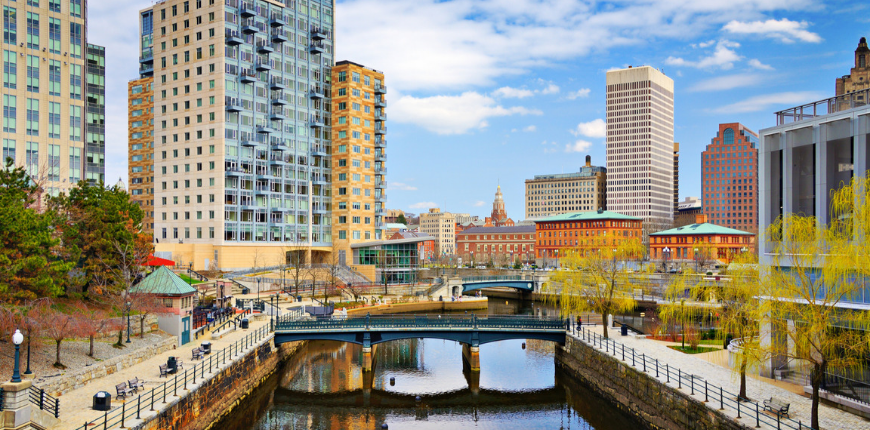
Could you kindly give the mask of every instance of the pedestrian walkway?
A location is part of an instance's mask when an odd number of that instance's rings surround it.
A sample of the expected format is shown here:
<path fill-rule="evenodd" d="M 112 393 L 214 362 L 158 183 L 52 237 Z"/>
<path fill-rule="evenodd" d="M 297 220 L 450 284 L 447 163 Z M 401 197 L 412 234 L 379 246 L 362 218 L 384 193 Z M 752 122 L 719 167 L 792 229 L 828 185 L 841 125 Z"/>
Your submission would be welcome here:
<path fill-rule="evenodd" d="M 693 375 L 711 384 L 723 387 L 727 390 L 735 393 L 739 391 L 739 376 L 728 368 L 717 365 L 692 355 L 683 353 L 669 348 L 665 345 L 642 337 L 620 336 L 620 329 L 611 329 L 608 334 L 613 340 L 635 350 L 651 359 L 656 359 L 661 363 Z M 747 397 L 758 402 L 775 396 L 790 405 L 789 414 L 792 419 L 808 426 L 810 422 L 811 408 L 811 399 L 794 393 L 787 389 L 753 378 L 747 378 Z M 870 421 L 861 417 L 820 403 L 819 408 L 819 422 L 822 430 L 846 429 L 855 430 L 870 430 Z M 754 412 L 750 414 L 746 410 L 740 421 L 750 427 L 755 427 Z M 594 333 L 601 334 L 602 328 L 598 326 L 586 326 L 583 330 L 590 330 Z M 736 410 L 726 409 L 722 413 L 736 419 L 737 415 Z M 696 389 L 694 398 L 704 402 L 704 393 Z M 712 408 L 718 409 L 719 402 L 710 402 L 706 404 Z M 663 372 L 659 378 L 665 384 L 666 378 Z M 690 390 L 684 386 L 684 394 L 690 395 Z M 648 376 L 655 378 L 655 373 L 647 372 Z M 676 389 L 676 385 L 672 378 L 671 385 Z M 616 360 L 622 357 L 610 355 Z M 631 365 L 630 357 L 626 362 Z M 580 339 L 575 333 L 574 339 Z"/>
<path fill-rule="evenodd" d="M 116 400 L 116 385 L 137 378 L 145 383 L 145 390 L 140 389 L 139 394 L 128 397 L 126 401 L 127 407 L 136 408 L 137 397 L 162 384 L 170 378 L 160 378 L 159 366 L 166 364 L 169 357 L 174 356 L 183 360 L 184 368 L 191 368 L 200 361 L 191 360 L 193 349 L 200 346 L 200 342 L 207 340 L 211 342 L 212 354 L 235 343 L 254 331 L 270 324 L 269 318 L 264 315 L 251 322 L 248 330 L 236 330 L 216 340 L 211 340 L 208 336 L 150 358 L 140 363 L 107 376 L 94 380 L 85 386 L 67 393 L 60 397 L 60 422 L 50 430 L 73 430 L 81 427 L 86 423 L 102 417 L 104 412 L 92 410 L 93 396 L 99 391 L 111 392 L 113 409 L 125 401 Z M 166 397 L 166 404 L 154 405 L 158 410 L 171 404 L 186 393 L 180 387 L 177 391 L 178 397 L 170 395 Z M 148 408 L 143 407 L 141 415 L 143 419 L 158 412 L 150 412 L 150 404 Z M 220 369 L 232 363 L 227 361 L 226 365 L 216 366 L 213 373 L 204 372 L 206 380 Z M 139 421 L 127 420 L 126 426 L 130 427 Z M 191 383 L 187 383 L 188 390 L 195 386 Z M 202 378 L 196 385 L 202 385 Z"/>

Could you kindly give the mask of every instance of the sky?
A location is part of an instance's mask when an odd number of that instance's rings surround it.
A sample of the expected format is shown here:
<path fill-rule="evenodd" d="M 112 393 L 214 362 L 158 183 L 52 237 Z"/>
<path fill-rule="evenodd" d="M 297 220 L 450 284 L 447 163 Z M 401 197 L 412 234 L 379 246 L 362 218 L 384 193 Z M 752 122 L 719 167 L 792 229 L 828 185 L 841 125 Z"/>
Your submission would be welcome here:
<path fill-rule="evenodd" d="M 775 111 L 834 96 L 834 79 L 849 73 L 859 38 L 870 35 L 870 4 L 860 1 L 778 0 L 639 0 L 635 1 L 519 0 L 341 0 L 336 3 L 336 61 L 349 60 L 384 72 L 387 95 L 388 208 L 418 213 L 435 206 L 447 211 L 488 216 L 497 186 L 501 185 L 508 217 L 523 220 L 524 181 L 536 175 L 578 171 L 588 153 L 595 165 L 605 165 L 605 74 L 609 69 L 648 65 L 659 69 L 675 81 L 675 141 L 680 143 L 680 197 L 700 196 L 700 154 L 717 132 L 719 123 L 740 122 L 756 132 L 775 125 Z M 127 81 L 138 76 L 137 11 L 150 5 L 149 1 L 117 0 L 90 0 L 88 41 L 107 47 L 107 183 L 127 176 Z"/>

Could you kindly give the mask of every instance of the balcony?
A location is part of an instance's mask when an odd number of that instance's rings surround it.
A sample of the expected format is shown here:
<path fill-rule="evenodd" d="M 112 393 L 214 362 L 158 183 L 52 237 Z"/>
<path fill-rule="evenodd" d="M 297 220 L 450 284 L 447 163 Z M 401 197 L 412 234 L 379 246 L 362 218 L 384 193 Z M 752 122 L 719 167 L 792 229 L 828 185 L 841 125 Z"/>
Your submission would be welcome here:
<path fill-rule="evenodd" d="M 272 77 L 270 80 L 270 89 L 273 90 L 283 90 L 287 88 L 287 86 L 284 82 L 283 78 L 279 77 Z"/>
<path fill-rule="evenodd" d="M 328 31 L 322 28 L 316 27 L 311 27 L 310 34 L 310 38 L 313 40 L 320 40 L 327 39 L 329 35 Z"/>
<path fill-rule="evenodd" d="M 375 112 L 374 117 L 375 120 L 378 121 L 385 121 L 387 118 L 387 114 L 384 112 Z"/>
<path fill-rule="evenodd" d="M 281 165 L 281 166 L 290 164 L 288 162 L 288 161 L 283 158 L 279 157 L 271 157 L 270 160 L 270 164 L 273 165 Z"/>
<path fill-rule="evenodd" d="M 284 31 L 280 29 L 276 29 L 271 32 L 271 38 L 274 43 L 285 43 L 289 40 Z"/>
<path fill-rule="evenodd" d="M 376 148 L 384 148 L 387 146 L 387 142 L 385 138 L 384 137 L 380 137 L 375 139 L 375 143 L 374 143 Z"/>
<path fill-rule="evenodd" d="M 382 162 L 387 160 L 387 154 L 383 153 L 377 153 L 376 151 L 375 156 L 375 161 L 382 161 Z"/>
<path fill-rule="evenodd" d="M 386 189 L 388 184 L 386 180 L 381 180 L 383 181 L 376 181 L 375 184 L 375 188 Z"/>
<path fill-rule="evenodd" d="M 255 194 L 256 195 L 268 195 L 272 193 L 272 191 L 267 187 L 256 187 Z"/>
<path fill-rule="evenodd" d="M 241 145 L 245 147 L 253 147 L 257 146 L 260 142 L 253 140 L 246 139 L 241 141 Z"/>
<path fill-rule="evenodd" d="M 287 117 L 284 112 L 283 109 L 273 109 L 269 116 L 269 119 L 273 121 L 282 121 L 287 120 Z"/>
<path fill-rule="evenodd" d="M 144 63 L 140 65 L 139 72 L 142 75 L 148 75 L 150 76 L 153 72 L 154 71 L 153 62 L 148 62 L 150 63 Z"/>
<path fill-rule="evenodd" d="M 279 96 L 271 98 L 271 104 L 274 106 L 281 106 L 289 104 L 289 102 L 282 97 L 284 96 Z"/>
<path fill-rule="evenodd" d="M 318 41 L 314 41 L 316 42 L 312 42 L 309 46 L 309 52 L 312 54 L 321 54 L 325 52 L 325 47 L 323 43 Z"/>
<path fill-rule="evenodd" d="M 226 170 L 226 176 L 229 177 L 239 177 L 246 173 L 238 169 L 228 169 L 230 170 Z"/>
<path fill-rule="evenodd" d="M 257 15 L 257 11 L 253 3 L 242 3 L 239 8 L 239 12 L 241 16 L 245 18 L 249 18 Z"/>
<path fill-rule="evenodd" d="M 270 19 L 269 23 L 271 27 L 278 27 L 285 26 L 287 23 L 282 13 L 272 13 Z"/>
<path fill-rule="evenodd" d="M 264 41 L 261 41 L 257 43 L 257 52 L 261 54 L 266 54 L 273 53 L 275 50 L 272 45 Z"/>
<path fill-rule="evenodd" d="M 387 198 L 387 195 L 383 193 L 379 195 L 376 195 L 375 197 L 375 201 L 378 202 L 386 202 Z"/>
<path fill-rule="evenodd" d="M 375 94 L 386 94 L 387 92 L 387 87 L 384 85 L 381 84 L 377 84 L 374 86 L 374 90 Z"/>
<path fill-rule="evenodd" d="M 385 167 L 376 165 L 375 167 L 375 171 L 376 175 L 386 175 L 387 173 L 387 168 Z"/>
<path fill-rule="evenodd" d="M 246 34 L 255 34 L 259 32 L 260 30 L 259 28 L 253 20 L 243 23 L 243 24 L 241 28 L 242 32 Z"/>
<path fill-rule="evenodd" d="M 374 212 L 378 215 L 381 215 L 385 213 L 385 209 L 382 207 L 377 207 Z"/>
<path fill-rule="evenodd" d="M 311 115 L 309 119 L 309 126 L 313 128 L 317 128 L 324 127 L 325 123 L 323 117 Z"/>
<path fill-rule="evenodd" d="M 316 87 L 312 87 L 309 91 L 309 97 L 312 99 L 321 99 L 325 97 L 325 94 L 322 88 Z"/>
<path fill-rule="evenodd" d="M 240 45 L 244 43 L 244 39 L 236 32 L 232 31 L 228 31 L 226 34 L 226 44 L 231 46 L 235 46 Z"/>
<path fill-rule="evenodd" d="M 311 179 L 312 183 L 320 185 L 325 185 L 329 184 L 328 178 L 326 176 L 320 175 L 312 175 Z"/>
<path fill-rule="evenodd" d="M 388 105 L 387 104 L 386 100 L 380 97 L 377 97 L 374 102 L 374 106 L 377 108 L 384 108 Z"/>
<path fill-rule="evenodd" d="M 265 134 L 269 134 L 277 132 L 278 131 L 274 129 L 269 126 L 257 126 L 256 129 L 257 133 Z"/>
<path fill-rule="evenodd" d="M 257 79 L 255 73 L 252 71 L 242 71 L 240 75 L 240 82 L 245 84 L 252 83 L 256 82 Z"/>
<path fill-rule="evenodd" d="M 258 60 L 255 64 L 255 69 L 259 71 L 265 71 L 272 70 L 272 66 L 270 62 L 268 60 L 264 61 L 262 60 Z"/>
<path fill-rule="evenodd" d="M 375 127 L 375 134 L 378 135 L 382 135 L 386 134 L 387 128 L 386 126 L 383 126 L 379 127 Z"/>
<path fill-rule="evenodd" d="M 290 148 L 284 142 L 278 141 L 280 142 L 275 143 L 272 145 L 272 149 L 275 150 L 285 152 L 290 151 Z"/>
<path fill-rule="evenodd" d="M 149 49 L 145 52 L 143 53 L 139 60 L 140 63 L 144 63 L 153 62 L 153 52 Z"/>
<path fill-rule="evenodd" d="M 328 148 L 324 146 L 316 145 L 315 145 L 311 147 L 311 154 L 315 156 L 327 156 L 329 155 Z"/>
<path fill-rule="evenodd" d="M 231 112 L 239 112 L 245 109 L 244 107 L 239 99 L 226 97 L 228 98 L 225 99 L 226 111 Z"/>

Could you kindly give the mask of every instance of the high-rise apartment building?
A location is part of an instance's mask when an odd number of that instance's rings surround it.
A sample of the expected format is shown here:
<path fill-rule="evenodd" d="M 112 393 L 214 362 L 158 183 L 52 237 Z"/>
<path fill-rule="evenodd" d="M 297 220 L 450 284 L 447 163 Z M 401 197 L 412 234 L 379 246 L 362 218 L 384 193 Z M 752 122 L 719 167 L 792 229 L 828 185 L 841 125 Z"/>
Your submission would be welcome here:
<path fill-rule="evenodd" d="M 709 222 L 748 232 L 758 233 L 758 134 L 739 123 L 720 124 L 717 134 L 702 153 L 702 178 L 703 208 Z"/>
<path fill-rule="evenodd" d="M 607 142 L 607 210 L 647 220 L 657 220 L 672 221 L 674 214 L 673 189 L 674 185 L 673 170 L 674 156 L 673 121 L 674 91 L 673 81 L 660 71 L 648 66 L 608 71 L 606 77 Z"/>
<path fill-rule="evenodd" d="M 453 214 L 446 212 L 442 212 L 437 208 L 432 208 L 426 213 L 420 213 L 420 231 L 429 235 L 435 239 L 435 250 L 434 254 L 435 258 L 454 255 L 456 253 L 455 242 L 455 218 Z"/>
<path fill-rule="evenodd" d="M 587 155 L 585 167 L 581 167 L 579 172 L 544 175 L 537 175 L 532 179 L 525 180 L 525 219 L 534 219 L 576 211 L 593 211 L 606 208 L 606 199 L 605 195 L 607 180 L 607 169 L 599 166 L 592 166 L 591 161 L 591 156 Z"/>
<path fill-rule="evenodd" d="M 163 256 L 192 267 L 230 269 L 283 263 L 288 252 L 303 252 L 314 260 L 331 251 L 331 208 L 330 109 L 330 80 L 332 63 L 333 2 L 307 1 L 284 3 L 268 0 L 167 0 L 140 11 L 140 79 L 153 77 L 153 137 L 138 143 L 153 143 L 153 208 L 156 249 Z"/>
<path fill-rule="evenodd" d="M 675 141 L 673 152 L 673 202 L 674 216 L 678 215 L 679 199 L 679 143 Z"/>
<path fill-rule="evenodd" d="M 339 262 L 350 263 L 350 244 L 382 239 L 383 218 L 386 199 L 386 111 L 386 87 L 383 73 L 349 61 L 339 61 L 332 70 L 332 110 L 333 114 L 332 147 L 325 150 L 332 154 L 332 234 Z"/>
<path fill-rule="evenodd" d="M 143 211 L 143 229 L 153 235 L 154 211 L 154 127 L 153 123 L 154 109 L 153 76 L 147 76 L 142 78 L 128 82 L 128 178 L 129 182 L 128 189 L 132 200 L 138 203 Z"/>
<path fill-rule="evenodd" d="M 66 191 L 83 179 L 95 184 L 105 181 L 104 163 L 105 143 L 105 55 L 104 48 L 87 43 L 86 0 L 58 1 L 3 2 L 3 84 L 2 89 L 3 127 L 0 131 L 3 161 L 11 157 L 16 165 L 25 167 L 30 175 L 51 195 Z"/>

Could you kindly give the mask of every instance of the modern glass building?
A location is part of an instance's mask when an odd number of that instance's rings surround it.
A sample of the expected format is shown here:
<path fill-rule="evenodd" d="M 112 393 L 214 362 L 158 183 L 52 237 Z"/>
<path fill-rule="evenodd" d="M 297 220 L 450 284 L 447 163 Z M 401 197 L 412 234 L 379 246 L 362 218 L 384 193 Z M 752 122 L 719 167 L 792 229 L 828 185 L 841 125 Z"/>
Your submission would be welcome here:
<path fill-rule="evenodd" d="M 196 268 L 243 268 L 258 264 L 278 265 L 289 248 L 312 252 L 313 261 L 331 249 L 331 158 L 328 150 L 331 124 L 330 105 L 330 79 L 333 62 L 333 2 L 299 1 L 284 3 L 268 0 L 166 0 L 140 12 L 140 79 L 153 75 L 153 171 L 154 232 L 160 254 Z"/>
<path fill-rule="evenodd" d="M 432 240 L 431 236 L 420 237 L 394 240 L 376 241 L 352 244 L 353 260 L 354 265 L 373 265 L 376 269 L 376 282 L 389 284 L 408 283 L 416 283 L 418 272 L 421 266 L 420 243 L 426 240 Z"/>

